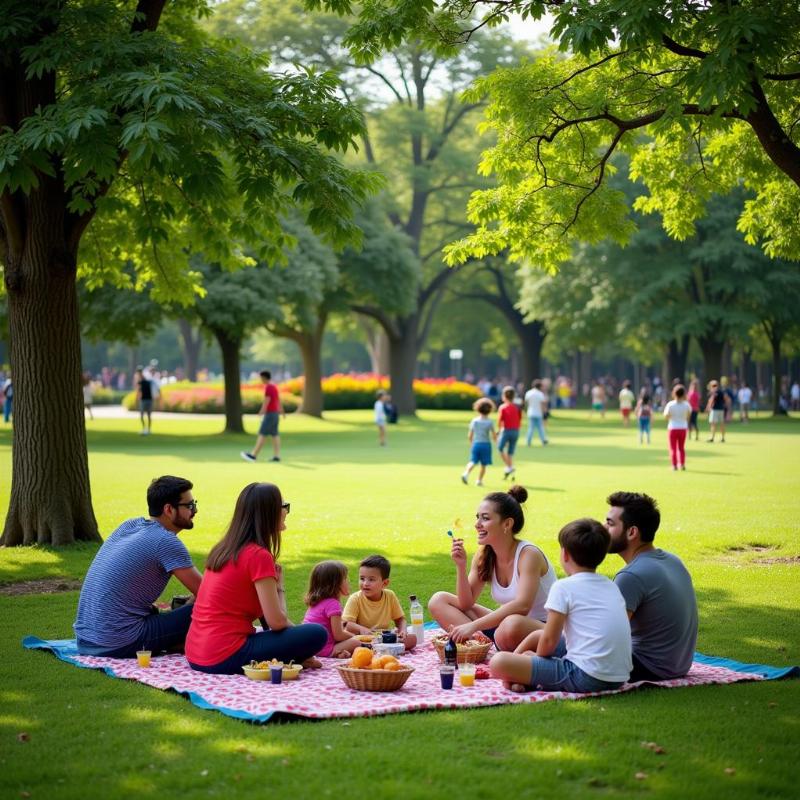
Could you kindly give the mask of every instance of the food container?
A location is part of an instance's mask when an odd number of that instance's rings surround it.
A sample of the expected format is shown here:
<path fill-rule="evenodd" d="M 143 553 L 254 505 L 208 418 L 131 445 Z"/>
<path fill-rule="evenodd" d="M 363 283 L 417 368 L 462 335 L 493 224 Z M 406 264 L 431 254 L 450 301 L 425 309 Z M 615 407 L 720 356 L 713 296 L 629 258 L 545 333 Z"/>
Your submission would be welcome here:
<path fill-rule="evenodd" d="M 282 677 L 284 681 L 291 680 L 296 680 L 303 669 L 303 666 L 300 664 L 293 664 L 289 665 L 284 665 L 282 673 Z"/>
<path fill-rule="evenodd" d="M 377 643 L 373 644 L 372 648 L 376 656 L 377 655 L 391 655 L 397 657 L 404 655 L 405 651 L 405 645 L 401 642 L 399 643 Z"/>
<path fill-rule="evenodd" d="M 359 669 L 337 664 L 336 668 L 345 684 L 352 689 L 362 691 L 394 691 L 400 689 L 409 678 L 414 669 L 409 667 L 394 671 L 384 670 Z"/>
<path fill-rule="evenodd" d="M 247 666 L 243 666 L 242 668 L 245 674 L 249 679 L 257 681 L 270 681 L 271 678 L 270 669 L 260 669 Z"/>
<path fill-rule="evenodd" d="M 467 643 L 457 643 L 457 663 L 478 663 L 483 662 L 492 646 L 491 640 L 487 639 L 484 641 L 468 640 Z M 439 657 L 440 662 L 444 663 L 444 647 L 448 640 L 447 636 L 435 638 L 432 641 Z"/>

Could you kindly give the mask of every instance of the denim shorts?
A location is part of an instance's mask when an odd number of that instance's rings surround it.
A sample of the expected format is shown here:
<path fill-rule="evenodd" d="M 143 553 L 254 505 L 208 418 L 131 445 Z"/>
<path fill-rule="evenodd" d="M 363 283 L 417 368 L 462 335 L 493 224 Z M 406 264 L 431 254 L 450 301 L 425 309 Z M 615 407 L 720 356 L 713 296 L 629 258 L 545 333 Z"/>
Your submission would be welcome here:
<path fill-rule="evenodd" d="M 530 685 L 536 690 L 582 693 L 598 692 L 616 689 L 623 685 L 624 681 L 618 682 L 610 682 L 598 679 L 585 672 L 567 658 L 565 641 L 563 636 L 552 656 L 548 657 L 533 656 Z"/>
<path fill-rule="evenodd" d="M 263 436 L 278 436 L 278 426 L 279 416 L 278 412 L 268 412 L 263 415 L 259 430 L 259 434 Z"/>
<path fill-rule="evenodd" d="M 492 464 L 492 450 L 490 442 L 476 442 L 472 444 L 470 455 L 470 461 L 474 464 L 479 464 L 487 466 Z"/>
<path fill-rule="evenodd" d="M 519 435 L 519 429 L 504 429 L 500 436 L 498 444 L 498 449 L 501 453 L 507 445 L 508 448 L 508 455 L 510 456 L 514 455 Z"/>

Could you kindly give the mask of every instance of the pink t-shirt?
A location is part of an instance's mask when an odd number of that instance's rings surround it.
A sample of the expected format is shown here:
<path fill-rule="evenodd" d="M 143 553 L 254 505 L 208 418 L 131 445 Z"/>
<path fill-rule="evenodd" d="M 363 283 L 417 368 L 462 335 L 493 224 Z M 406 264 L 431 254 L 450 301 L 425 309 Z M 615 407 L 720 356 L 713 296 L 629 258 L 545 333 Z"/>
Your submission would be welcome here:
<path fill-rule="evenodd" d="M 694 390 L 690 390 L 687 396 L 687 401 L 688 401 L 692 411 L 698 412 L 700 407 L 700 396 L 698 392 Z"/>
<path fill-rule="evenodd" d="M 263 547 L 250 543 L 241 550 L 236 561 L 229 560 L 219 572 L 205 571 L 194 605 L 191 624 L 186 638 L 185 653 L 188 661 L 201 666 L 210 666 L 218 664 L 234 654 L 254 631 L 252 622 L 263 613 L 255 587 L 253 582 L 267 578 L 278 578 L 273 556 Z"/>
<path fill-rule="evenodd" d="M 341 616 L 343 612 L 342 606 L 338 598 L 327 598 L 307 610 L 303 620 L 304 623 L 316 623 L 322 625 L 327 631 L 327 640 L 324 646 L 317 655 L 324 657 L 330 656 L 335 644 L 330 618 L 334 616 Z"/>

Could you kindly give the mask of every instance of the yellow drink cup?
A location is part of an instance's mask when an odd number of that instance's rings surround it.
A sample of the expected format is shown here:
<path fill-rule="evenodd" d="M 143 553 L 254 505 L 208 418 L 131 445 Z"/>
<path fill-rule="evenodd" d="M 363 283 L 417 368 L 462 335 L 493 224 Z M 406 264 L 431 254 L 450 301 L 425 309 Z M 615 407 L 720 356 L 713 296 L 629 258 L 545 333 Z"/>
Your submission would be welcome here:
<path fill-rule="evenodd" d="M 147 668 L 151 667 L 151 651 L 137 651 L 136 655 L 138 664 L 140 667 Z"/>
<path fill-rule="evenodd" d="M 474 664 L 470 663 L 459 664 L 459 682 L 461 686 L 466 687 L 474 686 L 475 680 L 475 673 L 476 669 Z"/>

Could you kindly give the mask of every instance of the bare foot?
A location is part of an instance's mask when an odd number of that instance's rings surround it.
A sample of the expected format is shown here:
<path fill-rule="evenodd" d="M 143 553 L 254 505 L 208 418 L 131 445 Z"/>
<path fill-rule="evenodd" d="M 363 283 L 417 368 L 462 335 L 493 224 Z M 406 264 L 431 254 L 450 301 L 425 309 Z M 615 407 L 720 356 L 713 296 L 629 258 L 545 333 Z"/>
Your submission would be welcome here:
<path fill-rule="evenodd" d="M 516 693 L 525 693 L 531 690 L 529 688 L 523 684 L 512 682 L 507 681 L 503 681 L 503 685 L 506 689 Z"/>
<path fill-rule="evenodd" d="M 320 669 L 323 665 L 316 657 L 312 657 L 302 662 L 302 666 L 306 669 Z"/>

